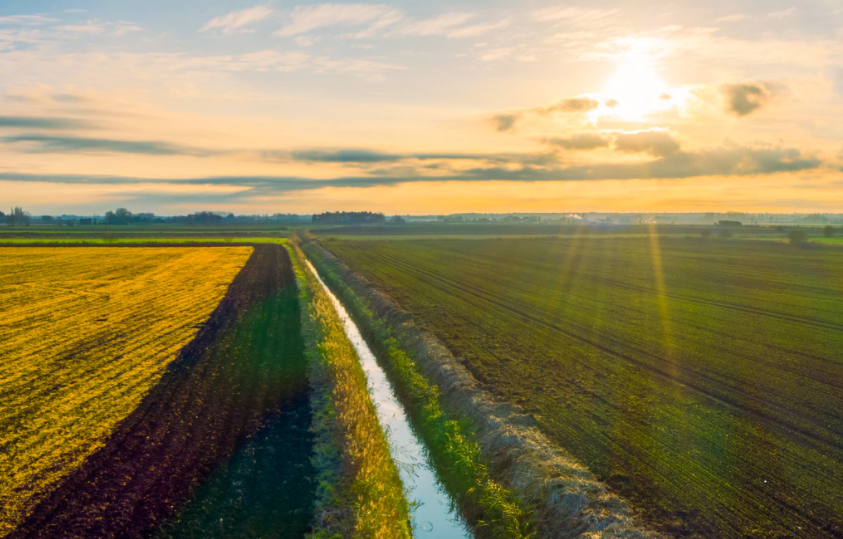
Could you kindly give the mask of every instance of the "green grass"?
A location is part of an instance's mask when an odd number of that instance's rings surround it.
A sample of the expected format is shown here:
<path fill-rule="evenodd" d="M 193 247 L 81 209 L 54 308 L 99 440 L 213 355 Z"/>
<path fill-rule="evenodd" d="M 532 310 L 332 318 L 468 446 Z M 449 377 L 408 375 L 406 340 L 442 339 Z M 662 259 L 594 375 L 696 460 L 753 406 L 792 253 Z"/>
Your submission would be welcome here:
<path fill-rule="evenodd" d="M 668 533 L 727 537 L 834 536 L 843 532 L 843 358 L 843 250 L 803 249 L 782 243 L 658 238 L 634 239 L 441 240 L 325 243 L 327 248 L 398 300 L 420 323 L 437 334 L 477 377 L 499 394 L 533 413 L 546 433 L 588 465 L 601 478 L 637 505 L 651 524 Z"/>

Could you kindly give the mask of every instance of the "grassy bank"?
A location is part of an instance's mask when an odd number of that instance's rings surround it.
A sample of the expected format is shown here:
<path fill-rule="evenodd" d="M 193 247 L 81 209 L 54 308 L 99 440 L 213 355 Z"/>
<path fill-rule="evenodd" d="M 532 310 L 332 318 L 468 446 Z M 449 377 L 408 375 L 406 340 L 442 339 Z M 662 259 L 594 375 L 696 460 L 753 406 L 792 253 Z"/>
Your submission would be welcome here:
<path fill-rule="evenodd" d="M 460 505 L 467 520 L 477 526 L 478 536 L 502 538 L 520 538 L 533 536 L 534 522 L 513 493 L 491 478 L 475 436 L 474 426 L 468 419 L 443 410 L 438 389 L 423 376 L 410 356 L 399 344 L 388 323 L 377 318 L 364 300 L 353 291 L 312 245 L 305 245 L 306 252 L 332 290 L 340 297 L 382 362 L 408 412 L 412 423 L 427 444 L 444 484 Z"/>
<path fill-rule="evenodd" d="M 395 539 L 410 538 L 409 508 L 397 470 L 390 456 L 388 442 L 377 419 L 376 410 L 369 397 L 366 378 L 353 347 L 346 337 L 341 322 L 328 297 L 315 278 L 302 264 L 304 257 L 296 244 L 288 244 L 299 285 L 299 297 L 302 308 L 302 325 L 311 368 L 313 428 L 316 440 L 313 462 L 317 473 L 317 507 L 312 538 L 349 537 Z"/>

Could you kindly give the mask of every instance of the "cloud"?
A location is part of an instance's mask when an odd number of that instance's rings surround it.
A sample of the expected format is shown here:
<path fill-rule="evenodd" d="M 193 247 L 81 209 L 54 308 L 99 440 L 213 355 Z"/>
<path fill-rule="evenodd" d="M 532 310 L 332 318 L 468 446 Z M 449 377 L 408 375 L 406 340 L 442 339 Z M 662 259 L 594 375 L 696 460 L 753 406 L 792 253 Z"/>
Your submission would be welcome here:
<path fill-rule="evenodd" d="M 263 157 L 270 160 L 287 161 L 297 161 L 313 163 L 329 163 L 363 165 L 384 164 L 412 161 L 479 161 L 512 165 L 551 165 L 556 162 L 556 157 L 545 153 L 498 153 L 492 154 L 482 153 L 426 152 L 391 153 L 360 149 L 350 149 L 330 150 L 316 149 L 287 152 L 269 151 L 260 152 Z M 443 165 L 435 165 L 426 164 L 425 168 L 432 169 L 448 168 Z"/>
<path fill-rule="evenodd" d="M 401 155 L 365 150 L 350 149 L 348 150 L 310 150 L 289 152 L 290 159 L 297 161 L 332 163 L 372 163 L 393 162 L 406 158 Z"/>
<path fill-rule="evenodd" d="M 79 37 L 85 35 L 96 35 L 109 34 L 116 37 L 122 36 L 130 32 L 142 31 L 143 28 L 130 21 L 105 21 L 97 19 L 92 19 L 83 24 L 54 26 L 53 29 L 59 32 L 58 37 Z"/>
<path fill-rule="evenodd" d="M 669 132 L 656 129 L 632 132 L 584 133 L 576 134 L 569 138 L 556 137 L 544 139 L 545 143 L 568 150 L 585 151 L 603 148 L 610 148 L 616 151 L 626 153 L 647 153 L 657 157 L 667 157 L 680 151 L 681 145 Z"/>
<path fill-rule="evenodd" d="M 511 114 L 499 114 L 492 117 L 492 121 L 496 126 L 496 130 L 500 132 L 505 132 L 510 130 L 514 128 L 516 123 L 518 119 L 518 113 L 513 113 Z"/>
<path fill-rule="evenodd" d="M 14 15 L 12 16 L 0 16 L 0 26 L 32 26 L 46 24 L 60 21 L 59 19 L 51 18 L 39 15 Z"/>
<path fill-rule="evenodd" d="M 511 23 L 509 19 L 486 23 L 466 24 L 476 16 L 470 12 L 451 12 L 424 19 L 409 19 L 403 11 L 381 4 L 339 4 L 330 3 L 308 6 L 297 6 L 291 11 L 289 23 L 277 31 L 275 35 L 283 37 L 292 37 L 330 27 L 340 26 L 349 27 L 366 25 L 364 29 L 342 36 L 356 39 L 382 37 L 409 36 L 445 36 L 451 38 L 462 38 L 473 37 L 506 27 Z"/>
<path fill-rule="evenodd" d="M 493 115 L 491 119 L 498 132 L 505 132 L 514 129 L 517 123 L 525 117 L 532 115 L 535 116 L 546 116 L 558 113 L 570 114 L 573 113 L 584 113 L 598 108 L 601 104 L 596 100 L 589 97 L 577 97 L 561 99 L 547 105 Z"/>
<path fill-rule="evenodd" d="M 594 99 L 587 97 L 572 98 L 562 99 L 554 103 L 535 110 L 542 114 L 550 114 L 556 112 L 570 113 L 571 112 L 587 112 L 595 109 L 599 107 L 599 102 Z"/>
<path fill-rule="evenodd" d="M 611 9 L 589 8 L 576 7 L 554 6 L 533 11 L 531 15 L 534 20 L 541 22 L 553 22 L 576 23 L 582 26 L 591 26 L 604 23 L 622 11 L 617 8 Z"/>
<path fill-rule="evenodd" d="M 680 145 L 668 132 L 659 130 L 649 130 L 630 133 L 617 133 L 613 135 L 614 149 L 618 151 L 630 153 L 649 153 L 655 156 L 665 157 L 677 153 L 680 149 Z"/>
<path fill-rule="evenodd" d="M 790 17 L 795 15 L 800 11 L 795 7 L 791 7 L 789 8 L 769 13 L 767 16 L 774 19 L 782 19 Z"/>
<path fill-rule="evenodd" d="M 748 19 L 748 16 L 744 14 L 731 14 L 733 15 L 724 16 L 716 19 L 715 22 L 720 23 L 728 23 L 737 22 Z"/>
<path fill-rule="evenodd" d="M 474 37 L 496 30 L 506 28 L 510 23 L 510 19 L 504 19 L 497 22 L 489 23 L 483 23 L 465 26 L 451 30 L 447 33 L 447 37 L 452 38 L 457 38 Z"/>
<path fill-rule="evenodd" d="M 206 32 L 213 29 L 221 29 L 224 34 L 232 35 L 233 34 L 251 32 L 245 26 L 265 19 L 274 13 L 274 10 L 267 5 L 258 5 L 247 9 L 231 12 L 225 15 L 214 18 L 201 28 L 199 32 Z"/>
<path fill-rule="evenodd" d="M 763 82 L 746 82 L 748 83 L 728 84 L 721 86 L 721 92 L 726 100 L 727 112 L 734 114 L 740 117 L 748 115 L 767 104 L 773 95 Z"/>
<path fill-rule="evenodd" d="M 46 117 L 22 116 L 0 116 L 0 128 L 12 127 L 19 128 L 53 129 L 57 130 L 68 129 L 75 129 L 91 127 L 90 123 L 86 121 L 68 118 Z"/>
<path fill-rule="evenodd" d="M 368 31 L 385 27 L 394 24 L 403 18 L 403 13 L 386 5 L 376 4 L 335 4 L 330 3 L 308 6 L 296 6 L 290 15 L 290 22 L 274 34 L 283 37 L 290 37 L 327 27 L 336 26 L 357 26 L 368 23 L 372 24 Z"/>
<path fill-rule="evenodd" d="M 134 141 L 68 136 L 63 137 L 42 135 L 21 135 L 0 138 L 4 144 L 24 144 L 26 153 L 113 153 L 138 154 L 161 156 L 184 155 L 203 157 L 221 153 L 211 150 L 188 147 L 160 141 Z"/>
<path fill-rule="evenodd" d="M 288 192 L 326 188 L 360 188 L 422 182 L 521 181 L 525 182 L 548 181 L 578 181 L 656 179 L 679 179 L 696 177 L 762 175 L 810 170 L 820 167 L 822 163 L 819 159 L 803 156 L 799 150 L 791 148 L 757 148 L 734 146 L 707 149 L 695 152 L 680 152 L 652 161 L 629 163 L 590 164 L 565 167 L 561 166 L 526 165 L 518 167 L 500 165 L 453 171 L 449 174 L 436 176 L 413 175 L 409 167 L 403 175 L 349 176 L 319 180 L 299 177 L 263 176 L 243 176 L 164 179 L 85 175 L 22 174 L 13 172 L 0 172 L 0 180 L 78 184 L 102 184 L 113 185 L 162 184 L 201 186 L 224 186 L 241 188 L 229 192 L 228 197 L 239 199 L 282 194 Z M 545 159 L 538 159 L 538 163 L 545 163 Z"/>
<path fill-rule="evenodd" d="M 554 137 L 546 140 L 548 144 L 570 150 L 589 150 L 601 148 L 608 148 L 610 144 L 609 138 L 597 134 L 587 133 L 577 134 L 569 138 Z"/>

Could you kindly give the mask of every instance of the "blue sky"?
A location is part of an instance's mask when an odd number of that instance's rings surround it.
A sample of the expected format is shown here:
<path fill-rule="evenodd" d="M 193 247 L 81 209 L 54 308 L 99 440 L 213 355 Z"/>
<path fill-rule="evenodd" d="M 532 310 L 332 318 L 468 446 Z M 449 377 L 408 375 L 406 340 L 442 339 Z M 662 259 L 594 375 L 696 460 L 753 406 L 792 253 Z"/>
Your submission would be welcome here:
<path fill-rule="evenodd" d="M 307 212 L 342 209 L 366 209 L 406 213 L 473 211 L 839 211 L 843 188 L 840 171 L 843 146 L 843 1 L 691 2 L 598 1 L 585 3 L 536 1 L 332 3 L 278 2 L 54 2 L 1 0 L 0 5 L 0 205 L 24 205 L 34 212 L 104 211 L 117 205 L 165 214 L 204 210 L 247 212 Z"/>

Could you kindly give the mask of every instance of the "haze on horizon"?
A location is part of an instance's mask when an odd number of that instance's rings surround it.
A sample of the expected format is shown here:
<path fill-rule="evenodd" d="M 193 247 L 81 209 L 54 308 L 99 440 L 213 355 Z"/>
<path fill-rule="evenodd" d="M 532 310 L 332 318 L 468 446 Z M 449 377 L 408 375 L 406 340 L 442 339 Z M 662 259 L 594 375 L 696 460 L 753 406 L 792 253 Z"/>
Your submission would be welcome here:
<path fill-rule="evenodd" d="M 119 206 L 165 214 L 207 210 L 255 213 L 367 210 L 401 213 L 600 211 L 615 212 L 664 211 L 837 212 L 843 192 L 843 0 L 674 2 L 598 0 L 593 2 L 501 1 L 348 3 L 151 1 L 139 2 L 3 0 L 0 11 L 0 204 L 24 206 L 33 213 L 100 212 Z"/>

